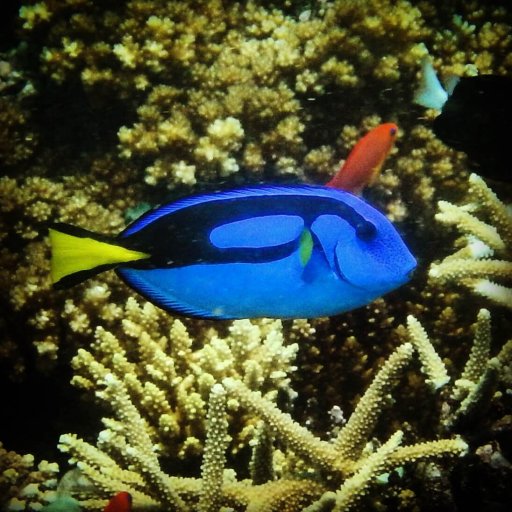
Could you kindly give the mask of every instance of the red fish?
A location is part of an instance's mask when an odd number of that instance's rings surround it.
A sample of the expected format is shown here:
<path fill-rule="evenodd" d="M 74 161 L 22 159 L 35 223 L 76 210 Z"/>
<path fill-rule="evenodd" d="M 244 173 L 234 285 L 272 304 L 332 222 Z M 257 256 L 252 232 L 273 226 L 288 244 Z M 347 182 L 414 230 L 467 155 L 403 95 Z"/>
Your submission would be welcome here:
<path fill-rule="evenodd" d="M 118 493 L 110 499 L 108 503 L 104 509 L 104 512 L 132 512 L 132 496 L 127 492 L 123 491 Z"/>
<path fill-rule="evenodd" d="M 393 146 L 398 130 L 397 124 L 392 123 L 384 123 L 374 128 L 358 141 L 350 153 L 344 164 L 333 178 L 325 186 L 340 189 L 351 192 L 355 194 L 360 194 L 365 187 L 374 183 L 378 177 L 383 164 L 386 158 Z"/>

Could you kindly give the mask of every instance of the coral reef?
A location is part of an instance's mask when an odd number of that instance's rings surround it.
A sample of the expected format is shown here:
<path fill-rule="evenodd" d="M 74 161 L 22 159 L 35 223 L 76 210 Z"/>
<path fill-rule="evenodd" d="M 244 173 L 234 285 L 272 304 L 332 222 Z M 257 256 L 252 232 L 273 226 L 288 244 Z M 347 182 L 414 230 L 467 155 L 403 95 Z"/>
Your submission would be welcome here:
<path fill-rule="evenodd" d="M 512 279 L 512 213 L 478 175 L 471 174 L 469 181 L 468 203 L 459 206 L 445 201 L 439 201 L 440 213 L 436 214 L 436 219 L 444 224 L 456 226 L 464 235 L 457 245 L 463 245 L 462 248 L 439 263 L 432 265 L 429 272 L 431 278 L 442 283 L 454 281 L 468 287 L 471 291 L 507 308 L 512 309 L 512 289 L 508 286 L 500 283 L 500 281 L 507 283 Z"/>
<path fill-rule="evenodd" d="M 34 467 L 34 456 L 29 454 L 23 456 L 11 451 L 7 451 L 0 442 L 0 504 L 3 508 L 10 496 L 9 507 L 10 510 L 23 510 L 26 503 L 34 500 L 41 501 L 50 501 L 54 499 L 59 471 L 58 464 L 48 462 L 44 460 L 38 463 L 37 468 Z"/>
<path fill-rule="evenodd" d="M 96 447 L 72 434 L 61 435 L 60 447 L 91 484 L 87 498 L 81 500 L 81 506 L 94 511 L 104 498 L 120 489 L 128 490 L 133 496 L 136 509 L 159 506 L 174 511 L 196 510 L 211 512 L 230 506 L 233 510 L 281 510 L 286 499 L 286 510 L 353 510 L 381 477 L 385 479 L 393 470 L 416 461 L 434 460 L 447 455 L 463 455 L 469 446 L 459 437 L 417 442 L 406 446 L 401 445 L 405 432 L 399 428 L 382 445 L 372 436 L 379 418 L 393 404 L 396 386 L 416 351 L 432 393 L 436 393 L 449 382 L 448 372 L 418 320 L 411 316 L 408 320 L 408 342 L 402 343 L 385 361 L 348 420 L 330 441 L 324 441 L 299 424 L 275 405 L 276 394 L 272 391 L 262 395 L 264 384 L 234 371 L 235 364 L 219 368 L 218 354 L 213 359 L 218 372 L 204 383 L 206 400 L 190 390 L 187 395 L 188 406 L 183 403 L 176 409 L 181 415 L 170 421 L 172 407 L 180 392 L 174 389 L 191 378 L 187 372 L 181 377 L 176 374 L 181 365 L 190 365 L 190 370 L 203 359 L 204 346 L 195 357 L 190 351 L 189 338 L 180 321 L 175 321 L 170 333 L 172 357 L 143 331 L 138 332 L 140 351 L 148 360 L 140 364 L 161 383 L 164 378 L 174 386 L 166 389 L 146 381 L 144 397 L 133 391 L 141 385 L 126 356 L 130 341 L 121 344 L 105 331 L 98 332 L 95 352 L 100 360 L 77 355 L 75 365 L 79 373 L 85 369 L 95 376 L 94 383 L 77 375 L 75 383 L 92 391 L 107 404 L 114 417 L 102 420 L 107 428 L 99 433 Z M 462 375 L 445 395 L 448 401 L 439 431 L 453 431 L 462 418 L 474 413 L 477 404 L 483 405 L 509 376 L 512 363 L 512 338 L 495 357 L 490 357 L 490 313 L 481 309 L 476 326 L 474 344 Z M 180 428 L 186 428 L 187 419 L 182 416 L 192 409 L 208 409 L 203 432 L 195 444 L 202 456 L 201 476 L 184 478 L 175 468 L 172 477 L 166 474 L 162 466 L 178 468 L 168 447 L 178 444 Z M 253 457 L 258 457 L 249 479 L 241 479 L 231 471 L 226 471 L 226 454 L 239 444 L 235 437 L 254 420 L 247 416 L 234 428 L 233 414 L 240 407 L 261 418 L 267 429 L 254 428 L 244 442 L 253 444 Z M 271 362 L 266 352 L 269 338 L 279 337 L 279 322 L 265 322 L 260 328 L 248 321 L 236 321 L 232 327 L 231 354 L 250 340 L 264 353 L 251 359 L 255 365 Z M 46 495 L 33 483 L 24 486 L 8 508 L 14 511 L 19 504 L 55 500 L 55 493 Z M 255 483 L 263 465 L 274 469 L 266 473 L 271 479 Z M 415 472 L 409 471 L 396 486 L 405 488 Z M 281 371 L 281 385 L 286 387 L 286 371 Z M 261 338 L 261 329 L 268 331 L 266 339 Z M 111 363 L 108 369 L 103 365 L 107 359 Z M 244 357 L 238 363 L 249 360 Z"/>
<path fill-rule="evenodd" d="M 231 329 L 231 349 L 219 338 L 195 353 L 190 352 L 190 339 L 180 321 L 174 321 L 169 337 L 172 342 L 166 351 L 166 340 L 152 341 L 144 330 L 137 329 L 138 349 L 143 359 L 136 367 L 145 369 L 161 387 L 146 379 L 144 386 L 138 378 L 135 365 L 127 357 L 130 345 L 129 336 L 122 344 L 106 331 L 98 329 L 93 350 L 98 359 L 81 351 L 75 358 L 76 384 L 89 390 L 108 405 L 114 417 L 103 419 L 106 429 L 99 433 L 96 447 L 72 434 L 61 435 L 59 448 L 70 455 L 70 460 L 93 485 L 89 492 L 94 494 L 81 502 L 86 509 L 96 509 L 99 499 L 124 488 L 132 494 L 136 509 L 158 505 L 168 510 L 220 510 L 222 506 L 240 510 L 278 510 L 286 496 L 286 510 L 298 511 L 318 499 L 325 506 L 325 501 L 332 501 L 333 510 L 347 510 L 354 507 L 369 491 L 377 476 L 414 461 L 435 459 L 447 455 L 463 455 L 467 450 L 467 444 L 459 438 L 439 439 L 400 446 L 405 433 L 398 429 L 381 445 L 371 437 L 380 416 L 393 401 L 394 389 L 417 350 L 429 383 L 441 372 L 443 382 L 436 381 L 439 387 L 447 383 L 447 373 L 419 322 L 411 317 L 409 321 L 409 342 L 401 344 L 385 362 L 346 423 L 331 441 L 321 440 L 275 406 L 276 386 L 288 387 L 287 373 L 294 370 L 289 361 L 278 366 L 283 371 L 270 373 L 265 380 L 279 380 L 265 385 L 272 390 L 264 394 L 265 379 L 253 379 L 254 368 L 245 374 L 236 372 L 237 362 L 229 363 L 237 351 L 253 344 L 253 358 L 247 359 L 247 353 L 239 354 L 238 367 L 246 361 L 248 367 L 268 365 L 267 372 L 277 365 L 272 359 L 288 351 L 279 334 L 279 322 L 264 322 L 260 328 L 248 321 L 235 321 Z M 224 471 L 228 450 L 236 454 L 244 437 L 247 445 L 252 438 L 254 454 L 258 451 L 260 460 L 251 467 L 275 466 L 267 475 L 277 475 L 271 480 L 257 484 Z M 202 453 L 201 478 L 185 478 L 176 470 L 169 477 L 162 466 L 178 468 L 172 448 L 179 445 L 180 429 L 189 431 L 180 444 Z M 478 348 L 473 351 L 463 376 L 467 381 L 469 373 L 478 376 L 477 366 L 491 364 L 479 345 L 490 342 L 488 329 L 480 325 Z M 509 346 L 493 362 L 501 368 L 510 364 L 512 353 Z M 253 415 L 262 419 L 268 430 L 250 429 L 252 436 L 242 434 L 254 421 Z M 194 380 L 205 390 L 180 392 L 179 388 Z M 268 441 L 269 434 L 275 437 L 283 451 L 279 459 Z M 206 424 L 195 442 L 192 429 L 206 416 Z M 231 414 L 240 407 L 253 414 L 234 420 Z M 489 321 L 489 312 L 482 312 L 479 321 L 482 325 Z M 187 413 L 197 415 L 188 428 Z M 293 359 L 294 344 L 288 346 L 289 358 Z M 79 375 L 84 371 L 93 377 L 92 381 Z M 125 320 L 127 334 L 134 324 Z M 259 451 L 260 442 L 267 444 L 267 449 Z M 215 368 L 213 376 L 207 372 L 210 367 Z M 208 408 L 207 416 L 200 410 Z M 201 372 L 195 366 L 205 366 Z"/>
<path fill-rule="evenodd" d="M 67 375 L 55 370 L 74 366 L 73 384 L 84 393 L 86 406 L 106 418 L 100 436 L 92 421 L 86 434 L 64 426 L 61 445 L 95 486 L 74 490 L 87 510 L 101 510 L 108 495 L 124 486 L 133 492 L 136 507 L 157 506 L 178 510 L 191 503 L 203 510 L 327 510 L 349 506 L 364 509 L 424 509 L 427 502 L 446 510 L 469 503 L 506 502 L 509 497 L 497 483 L 510 481 L 510 430 L 510 321 L 506 315 L 493 314 L 492 338 L 488 314 L 480 311 L 472 350 L 472 322 L 479 306 L 507 307 L 510 303 L 510 216 L 505 207 L 511 189 L 499 188 L 499 202 L 478 177 L 471 177 L 469 205 L 462 206 L 471 162 L 436 139 L 429 126 L 435 114 L 409 105 L 425 46 L 441 75 L 512 74 L 512 14 L 500 2 L 344 1 L 293 2 L 196 0 L 181 3 L 156 0 L 117 2 L 25 0 L 19 14 L 21 44 L 0 56 L 0 216 L 2 308 L 0 348 L 1 378 L 20 381 L 41 371 L 67 387 Z M 47 223 L 60 220 L 110 234 L 119 232 L 134 212 L 196 190 L 261 181 L 326 182 L 361 135 L 384 120 L 399 124 L 399 138 L 378 182 L 365 196 L 395 222 L 421 265 L 410 285 L 357 311 L 336 318 L 311 321 L 218 323 L 177 320 L 135 298 L 110 272 L 64 293 L 52 291 L 48 276 Z M 0 491 L 14 510 L 51 501 L 57 496 L 57 465 L 43 462 L 34 470 L 32 457 L 1 451 Z M 19 436 L 39 460 L 32 432 L 51 419 L 35 417 L 34 394 L 22 397 L 27 414 L 16 419 Z M 439 220 L 465 233 L 451 256 L 453 231 L 433 221 L 441 199 Z M 470 449 L 467 457 L 439 462 L 439 454 L 463 452 L 461 433 Z M 336 450 L 343 454 L 335 468 L 331 463 Z M 393 379 L 384 371 L 397 364 Z M 448 480 L 451 468 L 462 478 Z M 447 376 L 461 375 L 451 386 Z"/>
<path fill-rule="evenodd" d="M 191 460 L 202 451 L 206 406 L 212 385 L 228 376 L 235 377 L 244 382 L 252 389 L 259 390 L 274 398 L 277 392 L 289 389 L 289 376 L 295 369 L 293 363 L 298 346 L 295 342 L 285 345 L 280 321 L 263 320 L 257 323 L 244 320 L 233 322 L 226 337 L 222 337 L 212 328 L 206 330 L 194 339 L 180 320 L 174 320 L 147 302 L 142 308 L 134 299 L 128 299 L 121 317 L 123 336 L 116 336 L 99 325 L 94 332 L 95 340 L 88 350 L 81 348 L 71 362 L 76 373 L 71 383 L 90 392 L 102 386 L 106 378 L 122 379 L 127 386 L 124 391 L 131 400 L 143 407 L 145 421 L 154 426 L 152 444 L 160 446 L 160 452 L 170 458 Z M 238 451 L 251 434 L 252 427 L 248 426 L 233 443 L 233 451 Z M 108 425 L 109 429 L 119 431 L 120 425 Z M 132 428 L 128 422 L 125 428 Z"/>
<path fill-rule="evenodd" d="M 149 185 L 162 184 L 169 188 L 225 178 L 243 171 L 245 179 L 262 179 L 272 165 L 272 174 L 324 176 L 335 168 L 337 157 L 331 149 L 339 134 L 357 133 L 362 118 L 377 114 L 396 117 L 394 105 L 403 100 L 404 84 L 412 81 L 426 45 L 438 54 L 435 64 L 445 73 L 510 72 L 510 38 L 495 35 L 507 30 L 507 11 L 494 7 L 484 12 L 468 6 L 456 16 L 448 17 L 447 30 L 437 30 L 428 22 L 435 17 L 435 7 L 403 1 L 394 5 L 384 0 L 365 2 L 319 2 L 314 9 L 299 5 L 282 11 L 250 1 L 242 5 L 224 4 L 218 0 L 198 0 L 185 6 L 156 0 L 144 3 L 133 1 L 103 10 L 90 2 L 69 3 L 33 2 L 24 6 L 20 13 L 27 36 L 44 34 L 45 44 L 40 53 L 42 71 L 59 85 L 78 77 L 88 94 L 100 100 L 105 95 L 123 99 L 123 108 L 131 111 L 132 122 L 118 127 L 119 153 L 123 158 L 136 159 L 144 170 L 144 178 Z M 431 160 L 422 158 L 422 148 L 410 145 L 407 154 L 415 147 L 420 153 L 413 153 L 401 168 L 416 185 L 430 186 L 418 176 Z M 433 178 L 448 173 L 454 162 L 441 144 L 443 156 L 433 166 Z M 366 98 L 361 112 L 347 108 L 362 94 Z M 374 94 L 385 89 L 386 95 Z"/>
<path fill-rule="evenodd" d="M 51 369 L 61 345 L 55 299 L 43 277 L 45 247 L 41 240 L 47 220 L 64 220 L 111 233 L 119 230 L 124 213 L 142 203 L 157 204 L 167 197 L 166 188 L 181 194 L 194 187 L 277 179 L 326 181 L 360 135 L 383 120 L 396 120 L 401 128 L 400 139 L 378 185 L 368 195 L 394 221 L 401 223 L 412 244 L 433 236 L 432 218 L 438 199 L 460 197 L 465 185 L 466 157 L 447 148 L 434 137 L 427 124 L 414 108 L 397 109 L 408 100 L 425 46 L 429 48 L 441 73 L 510 72 L 511 37 L 501 37 L 511 20 L 506 10 L 495 6 L 476 8 L 473 2 L 456 9 L 402 1 L 392 5 L 385 0 L 349 3 L 341 1 L 283 7 L 249 1 L 242 6 L 204 0 L 181 5 L 157 0 L 101 6 L 88 2 L 26 1 L 20 11 L 22 35 L 27 43 L 5 58 L 3 82 L 24 84 L 23 93 L 8 85 L 2 91 L 8 104 L 16 107 L 18 122 L 6 118 L 1 126 L 13 128 L 0 142 L 10 144 L 5 155 L 33 154 L 35 141 L 39 147 L 31 166 L 11 164 L 13 180 L 2 183 L 6 220 L 1 232 L 10 234 L 2 258 L 6 272 L 1 281 L 9 292 L 6 309 L 18 324 L 30 319 L 34 348 L 41 356 L 37 365 Z M 8 372 L 21 377 L 26 363 L 10 326 L 0 344 L 0 358 L 13 361 Z M 112 280 L 101 277 L 100 282 L 114 295 L 119 296 Z M 425 259 L 436 258 L 438 246 L 433 246 Z M 98 315 L 88 308 L 87 315 L 95 322 Z M 30 94 L 30 105 L 18 95 Z"/>
<path fill-rule="evenodd" d="M 11 312 L 10 317 L 6 316 L 4 321 L 14 326 L 19 322 L 27 322 L 27 333 L 31 333 L 32 343 L 40 358 L 37 366 L 44 368 L 57 359 L 62 332 L 59 324 L 60 318 L 61 301 L 51 290 L 49 275 L 49 249 L 47 241 L 43 238 L 48 222 L 58 216 L 73 223 L 100 227 L 106 232 L 119 231 L 123 224 L 123 219 L 117 205 L 103 206 L 109 194 L 107 183 L 99 183 L 86 177 L 67 178 L 60 182 L 36 176 L 19 180 L 5 176 L 0 178 L 0 236 L 3 246 L 2 253 L 3 265 L 0 271 L 0 282 L 9 294 L 2 299 L 5 310 Z M 22 359 L 23 343 L 8 336 L 14 329 L 7 328 L 3 334 L 0 349 L 1 356 L 11 361 L 9 372 L 14 376 L 22 375 L 25 370 L 26 361 Z M 90 291 L 90 303 L 102 304 L 100 285 Z M 104 299 L 112 292 L 103 290 Z M 7 249 L 14 246 L 18 249 L 14 251 Z M 71 327 L 76 331 L 81 329 Z"/>
<path fill-rule="evenodd" d="M 38 140 L 38 134 L 31 126 L 31 116 L 30 109 L 26 107 L 31 105 L 36 92 L 33 87 L 16 68 L 9 55 L 0 54 L 0 160 L 4 172 L 26 162 L 33 154 L 37 146 Z"/>

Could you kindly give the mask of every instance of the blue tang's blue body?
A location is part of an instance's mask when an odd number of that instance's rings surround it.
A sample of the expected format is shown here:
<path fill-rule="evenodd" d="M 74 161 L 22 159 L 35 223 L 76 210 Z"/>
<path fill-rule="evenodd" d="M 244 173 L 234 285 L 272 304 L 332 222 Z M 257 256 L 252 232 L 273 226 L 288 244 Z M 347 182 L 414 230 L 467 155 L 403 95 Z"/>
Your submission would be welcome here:
<path fill-rule="evenodd" d="M 379 212 L 357 197 L 336 189 L 311 186 L 263 186 L 189 197 L 162 206 L 146 214 L 129 226 L 117 239 L 119 243 L 150 255 L 148 259 L 119 265 L 116 270 L 124 281 L 152 302 L 165 309 L 189 316 L 223 319 L 265 317 L 284 318 L 306 318 L 333 315 L 359 307 L 407 282 L 416 262 L 391 223 Z"/>

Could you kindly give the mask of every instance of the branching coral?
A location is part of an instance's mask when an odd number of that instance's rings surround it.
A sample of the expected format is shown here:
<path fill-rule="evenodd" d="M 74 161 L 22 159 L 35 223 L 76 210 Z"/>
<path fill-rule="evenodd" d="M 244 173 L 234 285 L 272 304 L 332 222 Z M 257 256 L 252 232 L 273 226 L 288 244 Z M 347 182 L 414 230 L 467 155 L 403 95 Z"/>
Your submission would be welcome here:
<path fill-rule="evenodd" d="M 437 13 L 433 6 L 378 0 L 367 2 L 323 1 L 314 9 L 294 5 L 283 10 L 267 8 L 254 1 L 241 5 L 203 0 L 184 5 L 155 0 L 144 3 L 133 1 L 105 10 L 89 2 L 66 3 L 39 2 L 24 6 L 20 13 L 28 38 L 32 32 L 45 34 L 45 45 L 40 54 L 43 71 L 59 84 L 78 77 L 90 95 L 107 90 L 131 109 L 137 120 L 118 127 L 119 147 L 122 157 L 142 160 L 147 184 L 163 184 L 169 188 L 222 178 L 243 168 L 258 177 L 272 164 L 276 173 L 303 175 L 306 162 L 316 161 L 321 144 L 332 145 L 343 124 L 359 123 L 364 115 L 376 113 L 385 114 L 393 104 L 403 101 L 403 82 L 412 80 L 423 51 L 422 41 L 448 62 L 440 62 L 448 72 L 466 72 L 466 65 L 478 66 L 482 73 L 497 67 L 505 71 L 512 66 L 506 56 L 512 45 L 510 38 L 496 37 L 486 19 L 492 19 L 499 32 L 506 32 L 507 16 L 501 9 L 488 9 L 484 20 L 469 6 L 447 23 L 446 30 L 434 30 L 428 21 Z M 362 95 L 366 96 L 364 110 L 355 117 L 350 107 Z M 449 159 L 438 162 L 439 172 L 452 168 Z M 408 160 L 422 168 L 418 158 L 411 154 Z M 324 152 L 332 169 L 335 159 Z"/>
<path fill-rule="evenodd" d="M 279 322 L 234 321 L 227 339 L 210 332 L 210 344 L 196 350 L 185 326 L 178 320 L 172 322 L 169 336 L 153 341 L 148 333 L 157 328 L 147 305 L 144 312 L 133 300 L 125 307 L 131 318 L 123 321 L 126 338 L 122 343 L 109 332 L 98 327 L 90 353 L 82 349 L 74 360 L 76 385 L 92 391 L 112 410 L 113 417 L 103 419 L 106 429 L 99 433 L 96 447 L 72 434 L 61 435 L 60 447 L 94 487 L 89 489 L 89 497 L 79 500 L 88 511 L 101 507 L 101 499 L 123 488 L 132 494 L 136 509 L 160 507 L 174 511 L 197 510 L 215 512 L 227 507 L 237 510 L 312 510 L 352 510 L 370 493 L 377 477 L 412 462 L 430 460 L 449 455 L 462 455 L 469 449 L 461 438 L 420 441 L 402 447 L 405 431 L 399 428 L 382 444 L 371 437 L 380 415 L 394 403 L 394 389 L 417 352 L 432 393 L 447 384 L 447 371 L 420 323 L 413 317 L 408 318 L 408 342 L 401 344 L 386 360 L 346 423 L 330 441 L 324 441 L 299 424 L 276 406 L 275 386 L 286 387 L 296 347 L 283 345 Z M 454 432 L 458 424 L 479 406 L 483 406 L 499 382 L 506 384 L 507 374 L 512 363 L 512 340 L 507 343 L 495 357 L 490 358 L 490 313 L 483 309 L 479 314 L 475 330 L 475 341 L 463 373 L 447 395 L 450 409 L 439 428 Z M 226 469 L 226 455 L 230 450 L 232 459 L 253 437 L 252 481 L 242 479 Z M 169 477 L 163 467 L 179 467 L 175 461 L 187 451 L 204 454 L 200 477 L 184 478 L 176 468 Z M 44 494 L 41 487 L 28 484 L 22 486 L 8 508 L 55 499 L 55 493 Z M 264 421 L 256 428 L 246 428 L 255 422 L 255 417 Z M 239 408 L 251 412 L 240 416 Z M 175 453 L 181 444 L 183 453 Z"/>
<path fill-rule="evenodd" d="M 51 292 L 49 274 L 49 248 L 45 238 L 48 223 L 58 216 L 68 221 L 86 226 L 94 219 L 95 226 L 107 232 L 118 232 L 124 223 L 121 214 L 113 202 L 106 208 L 104 198 L 110 194 L 106 185 L 85 177 L 69 177 L 59 181 L 35 176 L 19 180 L 5 176 L 0 178 L 0 237 L 3 245 L 1 256 L 3 264 L 0 270 L 0 283 L 5 291 L 3 308 L 6 313 L 5 321 L 8 326 L 17 322 L 27 322 L 26 333 L 31 333 L 31 342 L 40 358 L 37 363 L 40 368 L 49 368 L 56 361 L 62 334 L 59 325 L 59 296 Z M 10 334 L 13 329 L 4 329 L 0 346 L 0 359 L 11 359 L 9 372 L 18 377 L 25 371 L 25 362 L 20 356 L 20 346 L 30 341 L 12 338 Z M 98 295 L 99 286 L 93 286 L 89 294 L 88 304 L 98 306 L 104 303 Z M 83 310 L 82 315 L 93 321 L 94 316 L 90 308 L 88 312 Z M 111 292 L 103 285 L 107 297 Z M 9 247 L 17 248 L 10 252 Z"/>
<path fill-rule="evenodd" d="M 10 497 L 8 510 L 24 510 L 25 504 L 31 502 L 35 499 L 41 501 L 52 501 L 55 497 L 55 490 L 57 486 L 57 480 L 59 469 L 57 464 L 48 462 L 43 460 L 34 468 L 34 455 L 20 455 L 14 452 L 6 450 L 0 442 L 0 506 L 3 510 L 7 505 L 7 501 Z"/>
<path fill-rule="evenodd" d="M 225 464 L 225 453 L 229 442 L 228 431 L 228 423 L 226 415 L 226 394 L 224 388 L 219 384 L 215 384 L 212 388 L 209 402 L 207 424 L 207 438 L 205 444 L 203 463 L 201 467 L 202 487 L 199 505 L 200 512 L 207 512 L 219 510 L 222 502 L 223 472 Z"/>
<path fill-rule="evenodd" d="M 186 411 L 192 406 L 209 411 L 206 424 L 197 443 L 204 449 L 201 479 L 169 477 L 162 470 L 162 461 L 173 456 L 170 446 L 179 439 L 169 433 L 161 420 L 170 414 L 184 382 L 193 382 L 197 377 L 190 378 L 196 364 L 205 364 L 201 352 L 216 350 L 207 346 L 194 353 L 183 325 L 175 320 L 171 333 L 172 346 L 150 340 L 146 333 L 139 329 L 138 341 L 143 359 L 135 367 L 127 358 L 127 351 L 106 331 L 97 331 L 97 341 L 92 348 L 98 360 L 83 351 L 74 359 L 77 370 L 90 376 L 75 378 L 77 384 L 96 390 L 96 396 L 110 405 L 115 418 L 103 419 L 107 429 L 100 433 L 96 447 L 71 434 L 61 436 L 61 449 L 69 453 L 83 473 L 96 487 L 100 495 L 107 495 L 122 487 L 133 494 L 135 506 L 143 508 L 158 504 L 177 511 L 193 507 L 210 512 L 229 506 L 236 510 L 279 510 L 286 498 L 287 504 L 283 510 L 298 511 L 309 505 L 312 511 L 329 503 L 333 506 L 324 510 L 347 510 L 354 507 L 368 492 L 376 477 L 406 463 L 466 453 L 467 445 L 460 438 L 440 439 L 402 446 L 403 432 L 398 430 L 382 445 L 369 442 L 379 416 L 392 402 L 393 389 L 414 355 L 413 344 L 405 343 L 399 346 L 383 365 L 348 421 L 332 441 L 323 441 L 278 409 L 273 392 L 262 395 L 264 388 L 235 371 L 236 362 L 217 369 L 213 379 L 204 384 L 205 396 L 188 391 L 189 406 L 182 402 L 177 411 Z M 285 453 L 278 470 L 252 473 L 260 482 L 241 480 L 225 470 L 225 453 L 231 436 L 235 435 L 231 448 L 253 414 L 265 424 L 252 431 L 255 437 L 254 456 L 258 453 L 259 462 L 252 467 L 272 467 L 278 459 L 268 435 L 274 436 Z M 410 340 L 417 348 L 429 380 L 441 371 L 434 349 L 417 320 L 410 318 Z M 265 343 L 254 324 L 242 321 L 233 323 L 231 353 L 242 346 L 242 339 L 235 332 L 244 332 L 243 345 L 250 340 L 262 347 Z M 470 373 L 486 359 L 487 352 L 478 348 L 473 351 L 464 374 Z M 485 323 L 490 317 L 484 311 L 480 316 L 477 340 L 488 339 Z M 234 411 L 239 408 L 249 410 L 252 414 L 234 423 Z M 139 380 L 136 368 L 146 368 L 146 383 Z M 160 393 L 149 383 L 159 375 Z M 183 428 L 187 419 L 177 417 L 174 425 Z M 309 476 L 298 482 L 297 478 L 307 467 Z M 88 508 L 98 502 L 94 498 L 82 502 Z M 263 352 L 258 357 L 261 366 L 267 360 Z M 214 337 L 211 342 L 214 348 L 221 340 Z M 278 332 L 275 321 L 269 333 Z M 145 390 L 144 398 L 139 395 L 141 385 Z M 168 438 L 165 446 L 157 440 Z"/>
<path fill-rule="evenodd" d="M 26 162 L 33 154 L 38 142 L 38 134 L 31 127 L 31 117 L 30 110 L 25 107 L 30 103 L 30 98 L 35 95 L 34 87 L 27 81 L 8 59 L 4 59 L 4 55 L 0 54 L 0 160 L 3 172 L 10 170 L 18 164 Z"/>
<path fill-rule="evenodd" d="M 444 224 L 455 226 L 464 233 L 465 246 L 439 263 L 431 266 L 429 274 L 432 279 L 444 283 L 452 281 L 463 284 L 479 295 L 483 296 L 500 305 L 512 309 L 512 288 L 500 282 L 508 283 L 512 277 L 512 214 L 478 175 L 472 174 L 469 179 L 469 204 L 458 206 L 445 201 L 439 201 L 440 213 L 436 214 L 436 219 Z M 484 220 L 477 218 L 479 213 Z"/>
<path fill-rule="evenodd" d="M 221 337 L 212 329 L 205 333 L 205 337 L 194 341 L 180 320 L 168 320 L 168 336 L 157 335 L 161 326 L 158 322 L 161 314 L 148 302 L 143 308 L 133 299 L 128 299 L 122 321 L 124 337 L 120 338 L 101 327 L 96 329 L 94 342 L 89 350 L 81 349 L 72 361 L 76 374 L 73 380 L 74 384 L 87 390 L 103 387 L 107 378 L 121 379 L 131 401 L 139 404 L 144 418 L 152 427 L 152 445 L 158 445 L 161 453 L 172 458 L 190 457 L 200 453 L 204 431 L 204 419 L 208 397 L 212 385 L 228 375 L 245 382 L 251 389 L 259 389 L 273 397 L 279 389 L 286 390 L 289 386 L 289 374 L 294 371 L 293 361 L 298 347 L 294 343 L 285 345 L 279 321 L 261 321 L 257 323 L 238 321 L 231 326 L 227 337 Z M 251 432 L 249 426 L 232 445 L 235 452 Z M 119 433 L 120 424 L 106 425 Z M 132 424 L 126 423 L 126 428 L 130 429 Z M 204 345 L 198 348 L 197 343 Z"/>
<path fill-rule="evenodd" d="M 491 340 L 491 318 L 488 310 L 483 309 L 479 311 L 474 330 L 474 339 L 470 354 L 460 378 L 455 381 L 450 395 L 447 400 L 447 406 L 444 410 L 444 417 L 442 422 L 445 429 L 452 430 L 476 414 L 481 416 L 490 403 L 492 396 L 496 389 L 498 380 L 506 384 L 512 361 L 511 347 L 512 340 L 507 341 L 496 356 L 490 358 Z"/>

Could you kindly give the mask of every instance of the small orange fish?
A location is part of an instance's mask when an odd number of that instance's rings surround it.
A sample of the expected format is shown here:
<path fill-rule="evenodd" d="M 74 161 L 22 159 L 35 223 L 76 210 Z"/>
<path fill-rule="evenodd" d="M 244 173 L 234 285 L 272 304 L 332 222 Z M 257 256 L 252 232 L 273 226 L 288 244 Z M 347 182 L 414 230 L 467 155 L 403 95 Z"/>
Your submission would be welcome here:
<path fill-rule="evenodd" d="M 104 509 L 104 512 L 132 512 L 132 498 L 130 494 L 126 491 L 118 492 L 118 493 L 110 499 L 108 503 Z"/>
<path fill-rule="evenodd" d="M 393 123 L 384 123 L 374 128 L 358 141 L 350 153 L 344 164 L 333 178 L 325 186 L 340 189 L 351 192 L 355 194 L 360 194 L 365 187 L 374 183 L 378 177 L 384 162 L 387 156 L 392 148 L 397 135 L 398 129 L 397 125 Z"/>

